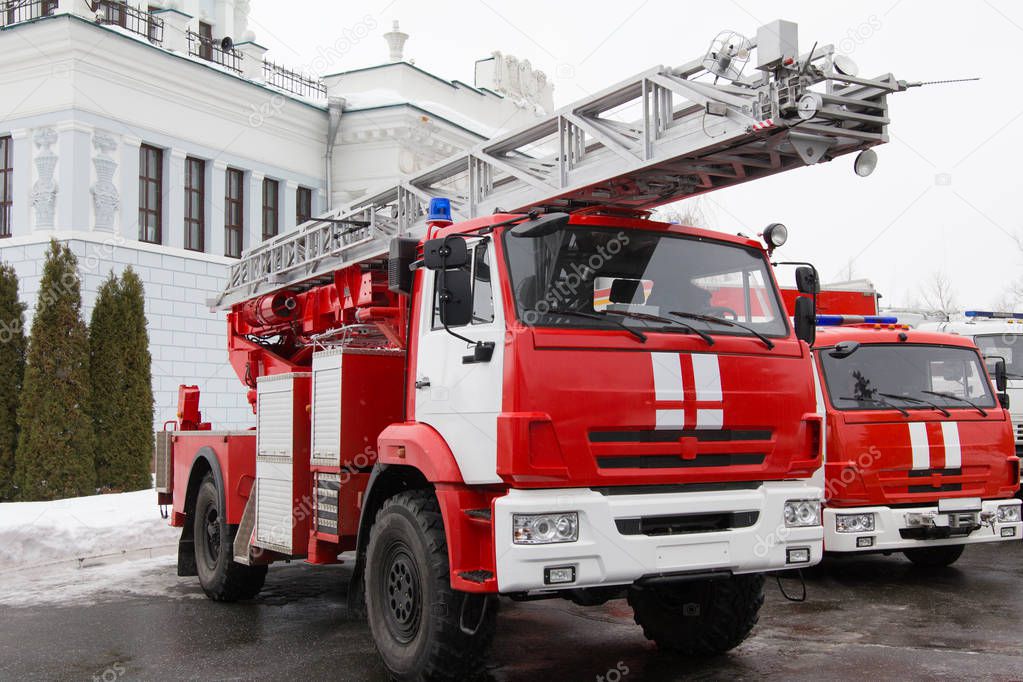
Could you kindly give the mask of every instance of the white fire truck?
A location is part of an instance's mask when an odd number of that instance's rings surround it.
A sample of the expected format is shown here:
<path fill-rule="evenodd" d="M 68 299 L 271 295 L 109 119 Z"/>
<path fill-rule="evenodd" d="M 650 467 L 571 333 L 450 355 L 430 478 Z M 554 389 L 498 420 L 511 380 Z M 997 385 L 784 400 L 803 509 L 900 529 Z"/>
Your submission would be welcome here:
<path fill-rule="evenodd" d="M 246 252 L 213 307 L 228 310 L 230 362 L 248 391 L 258 425 L 251 431 L 219 432 L 202 421 L 197 388 L 181 386 L 176 428 L 158 434 L 158 501 L 172 506 L 171 523 L 182 528 L 177 572 L 196 576 L 211 599 L 229 601 L 255 596 L 271 562 L 301 558 L 312 564 L 353 562 L 352 607 L 365 609 L 381 657 L 392 675 L 401 679 L 464 678 L 479 668 L 494 632 L 497 595 L 520 599 L 563 597 L 587 605 L 626 595 L 645 634 L 661 647 L 690 654 L 713 654 L 735 647 L 753 629 L 762 600 L 763 573 L 817 563 L 822 552 L 821 489 L 810 480 L 821 464 L 821 418 L 816 409 L 808 344 L 815 322 L 812 301 L 800 297 L 793 326 L 785 312 L 767 255 L 786 240 L 785 227 L 771 224 L 760 242 L 747 237 L 651 221 L 648 212 L 657 205 L 853 153 L 860 175 L 874 167 L 874 146 L 887 142 L 887 95 L 908 86 L 889 75 L 864 79 L 828 45 L 800 54 L 795 23 L 779 21 L 760 28 L 754 40 L 723 32 L 702 57 L 677 68 L 656 67 L 567 107 L 528 128 L 499 137 Z"/>

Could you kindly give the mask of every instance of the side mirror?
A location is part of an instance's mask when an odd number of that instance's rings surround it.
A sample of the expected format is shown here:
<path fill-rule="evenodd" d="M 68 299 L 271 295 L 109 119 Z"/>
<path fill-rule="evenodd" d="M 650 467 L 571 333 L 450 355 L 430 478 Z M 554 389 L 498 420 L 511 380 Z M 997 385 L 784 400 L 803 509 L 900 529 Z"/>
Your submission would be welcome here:
<path fill-rule="evenodd" d="M 799 292 L 805 294 L 814 294 L 819 293 L 820 287 L 817 274 L 814 268 L 804 266 L 796 269 L 795 274 L 796 285 Z"/>
<path fill-rule="evenodd" d="M 1008 393 L 998 393 L 998 400 L 1001 407 L 1006 410 L 1010 409 L 1010 397 Z"/>
<path fill-rule="evenodd" d="M 466 269 L 440 270 L 437 275 L 437 281 L 440 321 L 447 327 L 455 327 L 468 325 L 472 318 L 472 305 L 470 272 Z M 463 244 L 464 249 L 464 243 L 460 238 L 458 242 Z"/>
<path fill-rule="evenodd" d="M 547 236 L 561 230 L 568 224 L 570 217 L 567 213 L 556 212 L 544 214 L 517 224 L 511 228 L 511 236 L 519 238 L 537 238 Z"/>
<path fill-rule="evenodd" d="M 812 347 L 815 341 L 816 329 L 816 316 L 815 307 L 812 299 L 805 297 L 799 297 L 796 299 L 794 319 L 796 337 L 804 341 Z"/>
<path fill-rule="evenodd" d="M 1007 372 L 1005 359 L 997 358 L 994 364 L 994 377 L 996 389 L 998 393 L 1003 394 L 1007 392 Z"/>
<path fill-rule="evenodd" d="M 449 237 L 427 240 L 424 245 L 424 266 L 431 270 L 444 270 L 465 267 L 469 262 L 468 250 L 464 238 L 450 236 Z"/>
<path fill-rule="evenodd" d="M 414 274 L 411 267 L 416 259 L 418 240 L 409 238 L 396 237 L 391 240 L 388 261 L 388 287 L 391 292 L 398 294 L 411 295 L 413 286 L 413 278 Z"/>

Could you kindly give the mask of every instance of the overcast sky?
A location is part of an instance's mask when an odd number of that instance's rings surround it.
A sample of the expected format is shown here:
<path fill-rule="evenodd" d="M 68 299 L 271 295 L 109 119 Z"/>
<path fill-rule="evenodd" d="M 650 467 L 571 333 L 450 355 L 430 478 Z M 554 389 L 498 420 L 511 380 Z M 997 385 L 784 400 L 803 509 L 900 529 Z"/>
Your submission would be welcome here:
<path fill-rule="evenodd" d="M 963 307 L 982 308 L 994 304 L 1019 276 L 1023 255 L 1013 237 L 1023 234 L 1023 185 L 1016 169 L 1023 146 L 1023 94 L 1012 78 L 1019 61 L 1015 46 L 1023 43 L 1023 3 L 1000 0 L 955 3 L 912 0 L 844 3 L 792 1 L 779 5 L 748 0 L 699 3 L 676 0 L 620 1 L 376 0 L 358 3 L 317 0 L 253 0 L 251 28 L 277 61 L 295 67 L 314 64 L 327 47 L 351 46 L 330 64 L 329 73 L 386 62 L 387 50 L 382 36 L 396 19 L 410 36 L 405 52 L 417 65 L 445 78 L 473 82 L 473 62 L 498 50 L 530 61 L 553 79 L 558 107 L 655 65 L 676 65 L 701 55 L 719 30 L 730 29 L 752 36 L 759 25 L 781 17 L 798 22 L 801 50 L 830 42 L 856 62 L 865 77 L 888 73 L 909 81 L 981 76 L 980 82 L 924 87 L 889 96 L 891 142 L 878 148 L 878 170 L 865 180 L 853 174 L 851 156 L 706 195 L 702 205 L 710 227 L 753 234 L 772 221 L 789 226 L 790 244 L 777 253 L 784 259 L 814 261 L 826 282 L 853 277 L 871 278 L 891 306 L 912 304 L 938 271 L 947 274 Z"/>

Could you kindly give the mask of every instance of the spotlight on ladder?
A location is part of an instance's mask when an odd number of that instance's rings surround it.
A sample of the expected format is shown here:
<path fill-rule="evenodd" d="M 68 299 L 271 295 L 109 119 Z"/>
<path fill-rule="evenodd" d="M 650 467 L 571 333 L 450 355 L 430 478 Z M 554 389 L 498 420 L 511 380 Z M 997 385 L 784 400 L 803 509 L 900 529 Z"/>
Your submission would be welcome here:
<path fill-rule="evenodd" d="M 712 42 L 702 61 L 704 68 L 715 76 L 732 81 L 738 80 L 745 66 L 749 60 L 752 47 L 749 40 L 739 33 L 732 31 L 721 31 Z"/>
<path fill-rule="evenodd" d="M 866 177 L 872 174 L 876 168 L 878 159 L 877 154 L 873 149 L 866 149 L 858 154 L 854 162 L 854 170 L 857 175 L 861 177 Z"/>

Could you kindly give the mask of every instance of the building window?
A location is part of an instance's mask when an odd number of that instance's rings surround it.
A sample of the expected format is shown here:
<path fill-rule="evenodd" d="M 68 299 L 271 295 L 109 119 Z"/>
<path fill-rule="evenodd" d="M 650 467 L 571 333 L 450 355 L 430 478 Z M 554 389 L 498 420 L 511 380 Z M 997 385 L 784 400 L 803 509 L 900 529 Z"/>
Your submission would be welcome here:
<path fill-rule="evenodd" d="M 12 137 L 0 137 L 0 237 L 10 237 L 12 233 L 11 217 L 13 197 Z"/>
<path fill-rule="evenodd" d="M 299 225 L 309 220 L 312 216 L 312 190 L 304 187 L 298 187 L 296 199 L 296 224 Z"/>
<path fill-rule="evenodd" d="M 279 214 L 278 207 L 279 185 L 278 181 L 268 179 L 264 179 L 262 189 L 262 234 L 264 240 L 274 237 L 279 233 Z"/>
<path fill-rule="evenodd" d="M 28 2 L 24 0 L 9 0 L 6 2 L 0 2 L 0 8 L 6 7 L 7 24 L 9 25 L 36 18 L 43 16 L 50 16 L 55 12 L 58 7 L 58 0 L 45 0 L 33 2 Z"/>
<path fill-rule="evenodd" d="M 142 145 L 140 149 L 139 192 L 139 237 L 141 241 L 159 244 L 162 243 L 162 150 L 148 145 Z"/>
<path fill-rule="evenodd" d="M 161 42 L 162 38 L 162 32 L 158 21 L 154 20 L 153 13 L 160 10 L 160 7 L 152 5 L 147 5 L 148 15 L 146 24 L 148 25 L 147 31 L 148 37 L 150 41 L 156 43 Z"/>
<path fill-rule="evenodd" d="M 243 213 L 244 191 L 243 187 L 244 175 L 243 171 L 229 168 L 226 172 L 225 221 L 225 256 L 239 258 L 242 253 L 244 224 Z"/>
<path fill-rule="evenodd" d="M 205 214 L 205 160 L 188 157 L 185 162 L 185 213 L 184 221 L 185 233 L 184 245 L 186 249 L 204 252 Z"/>
<path fill-rule="evenodd" d="M 120 2 L 121 1 L 108 1 L 99 3 L 102 7 L 105 17 L 104 23 L 126 27 L 128 10 L 126 6 L 126 2 Z"/>
<path fill-rule="evenodd" d="M 205 60 L 212 60 L 213 31 L 211 24 L 204 22 L 199 22 L 199 30 L 198 32 L 200 40 L 199 52 L 198 56 Z"/>

